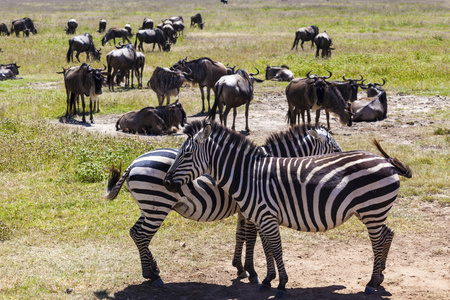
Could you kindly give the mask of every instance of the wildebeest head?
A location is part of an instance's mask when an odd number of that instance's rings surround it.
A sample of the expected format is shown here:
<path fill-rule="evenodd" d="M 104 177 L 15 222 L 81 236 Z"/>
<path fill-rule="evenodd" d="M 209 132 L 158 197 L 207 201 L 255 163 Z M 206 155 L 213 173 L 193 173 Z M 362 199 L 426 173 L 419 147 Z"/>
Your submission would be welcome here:
<path fill-rule="evenodd" d="M 327 71 L 329 74 L 329 76 L 319 76 L 315 74 L 311 75 L 310 76 L 311 71 L 308 72 L 306 76 L 309 80 L 310 79 L 309 83 L 313 83 L 315 87 L 317 96 L 317 106 L 321 106 L 324 100 L 325 90 L 325 88 L 328 83 L 326 80 L 332 76 L 332 71 L 331 73 L 328 69 Z"/>
<path fill-rule="evenodd" d="M 183 128 L 186 123 L 187 125 L 187 119 L 186 114 L 183 108 L 181 103 L 176 100 L 177 101 L 172 104 L 167 105 L 168 110 L 169 109 L 170 120 L 171 125 L 176 127 L 178 129 L 180 124 Z"/>
<path fill-rule="evenodd" d="M 343 80 L 349 83 L 350 89 L 351 90 L 350 95 L 350 99 L 351 101 L 355 101 L 357 98 L 357 96 L 359 85 L 358 81 L 362 81 L 364 80 L 362 75 L 360 75 L 360 79 L 356 79 L 348 78 L 350 79 L 345 78 L 345 73 L 342 78 L 343 78 Z"/>
<path fill-rule="evenodd" d="M 372 97 L 377 95 L 379 95 L 377 94 L 384 90 L 381 88 L 386 82 L 384 78 L 382 78 L 383 82 L 382 84 L 376 82 L 372 84 L 373 83 L 364 84 L 365 79 L 363 80 L 362 81 L 359 85 L 361 88 L 367 90 L 367 95 L 368 97 Z"/>
<path fill-rule="evenodd" d="M 0 68 L 4 67 L 3 68 L 11 70 L 11 71 L 15 76 L 19 74 L 19 70 L 17 70 L 21 67 L 19 66 L 15 63 L 12 63 L 8 64 L 2 64 L 1 63 Z"/>
<path fill-rule="evenodd" d="M 102 94 L 102 86 L 104 79 L 102 72 L 106 70 L 106 66 L 105 65 L 103 69 L 95 69 L 88 66 L 88 73 L 90 77 L 91 75 L 94 82 L 94 87 L 90 87 L 92 88 L 90 89 L 94 88 L 95 94 L 98 95 Z"/>

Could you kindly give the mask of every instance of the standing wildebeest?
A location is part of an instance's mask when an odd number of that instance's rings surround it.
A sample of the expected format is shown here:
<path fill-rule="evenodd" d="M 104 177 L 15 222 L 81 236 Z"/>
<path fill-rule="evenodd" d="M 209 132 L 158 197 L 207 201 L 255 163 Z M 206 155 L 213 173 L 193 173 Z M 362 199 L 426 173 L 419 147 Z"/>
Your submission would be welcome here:
<path fill-rule="evenodd" d="M 157 28 L 153 29 L 147 29 L 139 30 L 136 34 L 136 39 L 134 45 L 136 49 L 137 42 L 139 39 L 139 44 L 137 47 L 138 50 L 144 51 L 143 47 L 143 43 L 152 43 L 153 47 L 152 51 L 154 51 L 155 45 L 156 44 L 158 44 L 159 49 L 161 52 L 161 46 L 163 51 L 170 51 L 170 43 L 168 43 L 166 37 L 164 33 L 161 29 Z"/>
<path fill-rule="evenodd" d="M 284 65 L 283 65 L 279 67 L 277 67 L 267 66 L 266 71 L 266 80 L 270 80 L 271 79 L 277 81 L 290 81 L 294 79 L 294 75 L 292 71 L 290 70 L 288 66 Z"/>
<path fill-rule="evenodd" d="M 10 34 L 10 30 L 9 32 L 8 28 L 5 23 L 0 23 L 0 35 L 5 35 L 9 36 Z"/>
<path fill-rule="evenodd" d="M 114 41 L 114 45 L 116 45 L 115 38 L 122 38 L 124 44 L 125 42 L 125 40 L 129 42 L 127 43 L 131 43 L 131 42 L 128 37 L 129 36 L 129 32 L 127 29 L 123 28 L 115 28 L 113 27 L 112 29 L 111 27 L 102 39 L 102 44 L 103 46 L 107 43 L 112 39 Z"/>
<path fill-rule="evenodd" d="M 128 32 L 128 36 L 132 37 L 134 34 L 132 33 L 132 29 L 130 24 L 126 24 L 124 27 Z"/>
<path fill-rule="evenodd" d="M 162 28 L 163 31 L 165 36 L 166 36 L 167 41 L 171 43 L 172 44 L 176 44 L 177 38 L 177 36 L 172 24 L 164 24 Z"/>
<path fill-rule="evenodd" d="M 156 135 L 176 133 L 180 124 L 183 128 L 186 121 L 186 114 L 181 104 L 177 100 L 175 103 L 164 106 L 152 107 L 147 107 L 140 110 L 129 112 L 120 117 L 116 124 L 116 130 L 121 130 L 125 132 L 135 133 L 152 134 Z"/>
<path fill-rule="evenodd" d="M 254 77 L 254 76 L 259 74 L 258 68 L 256 74 L 248 74 L 244 69 L 239 69 L 236 74 L 223 76 L 218 80 L 214 87 L 215 101 L 209 113 L 208 117 L 214 121 L 217 108 L 218 106 L 219 110 L 220 122 L 226 126 L 227 117 L 232 107 L 233 109 L 233 119 L 232 130 L 235 130 L 235 120 L 237 113 L 237 107 L 245 104 L 245 111 L 246 125 L 245 130 L 249 133 L 248 116 L 249 104 L 253 98 L 254 82 L 262 82 L 265 81 Z M 223 106 L 226 105 L 225 111 L 223 113 Z"/>
<path fill-rule="evenodd" d="M 101 19 L 99 22 L 99 28 L 97 32 L 102 33 L 106 30 L 106 24 L 107 24 L 105 19 Z"/>
<path fill-rule="evenodd" d="M 350 109 L 347 102 L 342 96 L 337 87 L 325 81 L 327 79 L 331 77 L 332 73 L 330 71 L 328 77 L 322 77 L 315 75 L 310 75 L 311 71 L 307 73 L 306 78 L 296 78 L 290 82 L 286 88 L 286 95 L 289 107 L 287 115 L 287 119 L 290 125 L 296 124 L 297 118 L 297 114 L 301 113 L 303 123 L 305 123 L 305 118 L 304 114 L 306 110 L 308 123 L 311 123 L 310 111 L 311 109 L 316 111 L 316 118 L 315 123 L 317 126 L 319 122 L 320 112 L 321 108 L 325 109 L 328 129 L 330 128 L 329 119 L 329 112 L 337 116 L 341 123 L 350 126 L 352 121 Z"/>
<path fill-rule="evenodd" d="M 130 85 L 130 76 L 131 74 L 131 88 L 134 88 L 133 80 L 133 76 L 135 76 L 137 80 L 138 84 L 138 88 L 142 88 L 142 84 L 143 70 L 145 63 L 145 55 L 141 52 L 136 52 L 136 59 L 130 73 L 130 70 L 119 70 L 117 74 L 116 75 L 116 83 L 118 86 L 124 81 L 125 81 L 125 85 L 126 87 Z"/>
<path fill-rule="evenodd" d="M 107 74 L 107 80 L 108 86 L 110 90 L 114 91 L 114 79 L 116 75 L 119 71 L 124 72 L 121 74 L 127 74 L 132 70 L 136 60 L 136 51 L 132 44 L 130 43 L 124 45 L 120 48 L 113 50 L 107 54 L 107 65 L 108 69 Z M 111 70 L 114 69 L 114 71 Z"/>
<path fill-rule="evenodd" d="M 75 111 L 75 103 L 76 97 L 81 96 L 83 112 L 82 122 L 86 122 L 85 115 L 85 103 L 84 96 L 90 96 L 90 122 L 94 123 L 92 114 L 93 108 L 93 102 L 98 102 L 98 98 L 102 91 L 103 76 L 102 73 L 106 68 L 102 69 L 94 69 L 84 62 L 81 66 L 72 67 L 68 69 L 63 68 L 63 72 L 57 72 L 64 74 L 64 79 L 67 97 L 67 103 L 66 118 L 70 117 L 71 113 Z M 99 108 L 97 103 L 97 109 Z"/>
<path fill-rule="evenodd" d="M 101 48 L 96 49 L 91 35 L 87 33 L 83 35 L 75 36 L 69 40 L 69 48 L 67 54 L 67 62 L 73 61 L 73 52 L 75 51 L 77 52 L 75 56 L 79 63 L 80 61 L 79 56 L 81 52 L 86 52 L 87 58 L 85 59 L 89 60 L 92 58 L 94 60 L 100 61 L 101 55 L 101 51 L 100 53 Z"/>
<path fill-rule="evenodd" d="M 188 61 L 186 56 L 185 58 L 180 60 L 171 67 L 177 69 L 187 72 L 192 72 L 191 78 L 193 79 L 194 83 L 198 83 L 201 92 L 202 104 L 202 109 L 201 113 L 205 113 L 205 103 L 204 86 L 207 90 L 208 112 L 210 109 L 210 90 L 213 89 L 216 83 L 222 76 L 227 75 L 227 69 L 222 63 L 213 61 L 209 58 L 205 57 L 194 60 Z"/>
<path fill-rule="evenodd" d="M 19 36 L 19 32 L 22 31 L 24 35 L 28 36 L 29 31 L 30 32 L 37 35 L 37 31 L 32 20 L 30 18 L 26 17 L 25 18 L 19 19 L 12 21 L 11 32 L 15 32 L 17 37 Z"/>
<path fill-rule="evenodd" d="M 65 28 L 66 34 L 74 34 L 76 33 L 76 29 L 78 26 L 78 24 L 76 20 L 74 19 L 70 19 L 67 24 L 67 27 Z"/>
<path fill-rule="evenodd" d="M 21 67 L 19 66 L 15 63 L 12 63 L 8 64 L 0 64 L 0 80 L 13 79 L 17 79 L 16 76 L 17 75 L 19 74 L 19 70 L 17 70 Z"/>
<path fill-rule="evenodd" d="M 368 122 L 381 120 L 387 117 L 387 101 L 386 92 L 381 88 L 385 83 L 385 79 L 382 79 L 383 83 L 381 84 L 377 83 L 364 85 L 362 81 L 360 87 L 367 90 L 367 97 L 362 98 L 355 101 L 351 104 L 351 109 L 354 114 L 353 121 L 357 122 L 364 121 Z"/>
<path fill-rule="evenodd" d="M 145 29 L 153 29 L 154 25 L 154 23 L 152 19 L 145 17 L 143 21 L 142 28 L 141 26 L 140 30 Z"/>
<path fill-rule="evenodd" d="M 320 56 L 319 55 L 319 50 L 322 50 L 322 55 L 321 53 L 322 58 L 325 57 L 330 57 L 331 55 L 331 50 L 335 50 L 332 47 L 331 49 L 332 41 L 328 34 L 327 34 L 325 30 L 324 32 L 319 34 L 314 38 L 314 42 L 316 46 L 316 57 Z"/>
<path fill-rule="evenodd" d="M 198 27 L 201 29 L 203 29 L 204 23 L 202 17 L 200 13 L 198 13 L 192 16 L 191 17 L 191 27 L 192 27 L 196 24 L 198 24 Z"/>
<path fill-rule="evenodd" d="M 157 95 L 159 105 L 163 105 L 164 100 L 167 96 L 167 104 L 169 104 L 171 96 L 176 96 L 178 100 L 178 97 L 180 88 L 186 83 L 190 83 L 192 81 L 190 73 L 185 72 L 175 69 L 164 68 L 157 66 L 147 84 Z"/>
<path fill-rule="evenodd" d="M 292 51 L 294 48 L 298 49 L 298 44 L 301 39 L 301 47 L 304 51 L 303 44 L 306 41 L 311 41 L 311 48 L 314 46 L 313 41 L 315 37 L 319 34 L 319 30 L 317 26 L 313 25 L 309 26 L 300 28 L 296 31 L 293 45 L 291 49 Z"/>

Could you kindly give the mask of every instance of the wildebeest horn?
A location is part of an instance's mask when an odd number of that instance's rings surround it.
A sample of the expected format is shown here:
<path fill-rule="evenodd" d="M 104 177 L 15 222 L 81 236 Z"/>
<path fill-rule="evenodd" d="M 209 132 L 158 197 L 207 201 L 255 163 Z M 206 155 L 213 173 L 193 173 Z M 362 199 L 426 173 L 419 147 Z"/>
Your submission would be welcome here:
<path fill-rule="evenodd" d="M 310 78 L 310 73 L 313 71 L 311 70 L 306 74 L 306 78 Z"/>
<path fill-rule="evenodd" d="M 360 73 L 360 79 L 354 79 L 357 81 L 362 81 L 363 79 L 363 77 Z"/>
<path fill-rule="evenodd" d="M 363 79 L 359 85 L 362 89 L 367 89 L 368 87 L 368 85 L 366 85 L 365 86 L 364 81 L 366 81 L 366 79 Z"/>
<path fill-rule="evenodd" d="M 259 74 L 261 72 L 258 70 L 259 69 L 255 67 L 255 68 L 257 71 L 257 73 L 256 74 L 252 73 L 250 73 L 251 76 L 255 76 Z"/>
<path fill-rule="evenodd" d="M 385 83 L 386 82 L 384 78 L 382 78 L 383 82 L 383 84 L 375 83 L 373 84 L 376 86 L 383 86 Z"/>
<path fill-rule="evenodd" d="M 342 78 L 343 78 L 344 81 L 351 81 L 352 79 L 351 78 L 349 79 L 345 78 L 345 73 Z"/>
<path fill-rule="evenodd" d="M 328 69 L 327 71 L 329 74 L 329 76 L 327 77 L 323 76 L 323 79 L 327 79 L 331 77 L 332 75 L 332 71 L 331 73 Z"/>
<path fill-rule="evenodd" d="M 183 72 L 184 75 L 188 76 L 192 74 L 192 70 L 189 68 L 186 69 L 190 72 L 189 73 L 187 72 Z"/>

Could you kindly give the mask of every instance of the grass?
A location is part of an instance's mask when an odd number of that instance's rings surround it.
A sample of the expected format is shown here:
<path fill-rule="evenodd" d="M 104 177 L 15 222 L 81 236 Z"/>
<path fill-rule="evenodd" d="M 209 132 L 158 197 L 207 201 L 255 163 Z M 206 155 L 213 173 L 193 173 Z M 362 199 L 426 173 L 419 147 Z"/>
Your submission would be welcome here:
<path fill-rule="evenodd" d="M 107 176 L 106 165 L 126 166 L 143 152 L 162 147 L 178 147 L 181 141 L 175 138 L 159 140 L 132 137 L 120 138 L 87 133 L 80 129 L 67 129 L 56 122 L 65 112 L 65 92 L 60 68 L 79 64 L 65 62 L 69 36 L 62 31 L 68 19 L 76 18 L 79 24 L 77 34 L 92 32 L 97 47 L 101 46 L 101 34 L 95 32 L 100 18 L 106 18 L 109 27 L 122 27 L 129 22 L 135 32 L 146 15 L 156 21 L 176 15 L 182 15 L 187 25 L 184 35 L 169 53 L 153 52 L 145 45 L 146 64 L 144 72 L 144 85 L 156 66 L 167 67 L 186 56 L 190 59 L 206 56 L 248 70 L 264 70 L 267 65 L 287 64 L 299 78 L 311 69 L 320 74 L 332 71 L 334 78 L 363 76 L 372 82 L 386 77 L 388 93 L 449 96 L 449 60 L 448 5 L 441 1 L 380 1 L 375 5 L 369 1 L 233 1 L 226 7 L 215 1 L 151 1 L 87 1 L 81 2 L 61 1 L 29 1 L 23 6 L 12 0 L 0 1 L 1 21 L 9 25 L 12 20 L 26 16 L 34 20 L 39 33 L 28 38 L 0 36 L 0 63 L 18 62 L 21 80 L 0 81 L 0 181 L 0 258 L 0 299 L 66 299 L 66 288 L 73 288 L 81 299 L 100 298 L 106 287 L 125 286 L 142 281 L 137 252 L 127 232 L 139 216 L 139 210 L 125 191 L 114 201 L 108 202 L 101 198 Z M 188 257 L 189 268 L 208 263 L 203 255 L 220 255 L 230 259 L 234 238 L 235 218 L 208 224 L 189 221 L 171 213 L 151 244 L 162 270 L 169 274 L 186 267 L 184 260 L 173 260 L 173 257 Z M 392 142 L 385 145 L 389 152 L 410 164 L 413 169 L 422 170 L 411 180 L 402 182 L 400 200 L 437 201 L 443 205 L 449 205 L 449 128 L 433 127 L 413 130 L 418 138 L 414 145 L 402 146 Z M 119 88 L 113 93 L 105 90 L 101 98 L 101 114 L 121 113 L 157 103 L 156 95 L 149 90 L 127 90 Z M 305 43 L 305 50 L 291 51 L 295 29 L 316 23 L 321 31 L 326 30 L 333 39 L 336 49 L 329 60 L 316 59 L 309 43 Z M 391 220 L 404 231 L 426 230 L 433 223 L 420 219 L 418 211 L 405 216 L 400 206 Z M 353 220 L 335 231 L 321 235 L 310 235 L 312 239 L 332 238 L 345 241 L 356 237 L 367 238 L 360 223 Z M 189 116 L 200 111 L 199 93 L 196 88 L 182 93 L 182 102 Z M 371 148 L 365 141 L 344 137 L 341 143 L 344 149 Z M 204 31 L 189 27 L 189 17 L 198 11 L 202 14 L 206 22 Z M 285 83 L 263 82 L 261 89 L 275 92 L 284 90 Z M 439 110 L 428 116 L 437 123 L 449 117 L 448 110 Z M 92 67 L 102 67 L 107 53 L 114 48 L 112 44 L 102 47 L 102 62 L 91 62 Z M 193 251 L 214 246 L 213 254 L 206 254 Z M 287 238 L 297 233 L 284 229 Z M 413 221 L 415 225 L 411 227 L 404 225 Z"/>

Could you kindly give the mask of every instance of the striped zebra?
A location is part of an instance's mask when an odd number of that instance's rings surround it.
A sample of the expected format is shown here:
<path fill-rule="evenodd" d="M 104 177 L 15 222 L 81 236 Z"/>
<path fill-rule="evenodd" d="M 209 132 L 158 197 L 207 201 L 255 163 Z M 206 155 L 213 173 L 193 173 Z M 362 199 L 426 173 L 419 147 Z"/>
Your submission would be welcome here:
<path fill-rule="evenodd" d="M 209 124 L 205 122 L 192 122 L 185 129 L 188 138 L 182 145 L 173 164 L 167 172 L 164 182 L 169 191 L 175 191 L 204 173 L 209 173 L 226 192 L 233 197 L 238 204 L 244 217 L 256 225 L 259 231 L 268 263 L 268 273 L 259 289 L 269 289 L 271 280 L 276 277 L 275 260 L 279 275 L 279 283 L 275 297 L 282 298 L 286 296 L 285 286 L 288 280 L 283 262 L 279 225 L 302 231 L 321 232 L 337 227 L 354 215 L 358 217 L 367 227 L 374 254 L 374 263 L 372 276 L 366 287 L 366 293 L 372 293 L 384 280 L 383 274 L 389 249 L 393 236 L 393 231 L 388 227 L 384 223 L 398 193 L 400 185 L 399 175 L 410 178 L 412 174 L 410 169 L 395 158 L 390 158 L 376 141 L 376 145 L 383 157 L 366 151 L 354 151 L 297 158 L 282 158 L 268 156 L 250 141 L 244 137 L 218 124 Z"/>
<path fill-rule="evenodd" d="M 106 198 L 112 200 L 116 198 L 123 184 L 127 181 L 127 187 L 141 211 L 141 215 L 137 222 L 130 230 L 130 234 L 139 251 L 142 269 L 143 277 L 150 279 L 154 286 L 163 285 L 157 263 L 149 248 L 149 244 L 170 211 L 174 210 L 187 219 L 204 222 L 220 220 L 239 212 L 239 208 L 236 203 L 209 175 L 204 175 L 182 187 L 179 192 L 169 192 L 164 186 L 163 181 L 167 171 L 172 164 L 179 149 L 157 149 L 144 154 L 134 160 L 121 176 L 121 172 L 113 168 L 111 170 L 107 190 Z M 299 156 L 314 155 L 343 151 L 325 127 L 295 126 L 284 132 L 272 134 L 261 149 L 266 155 L 291 156 Z M 253 250 L 256 240 L 257 232 L 254 224 L 246 224 L 244 218 L 239 213 L 236 234 L 236 246 L 232 264 L 237 268 L 239 277 L 249 277 L 250 282 L 260 283 L 253 265 Z M 245 265 L 243 267 L 241 259 L 244 241 L 246 245 Z"/>

